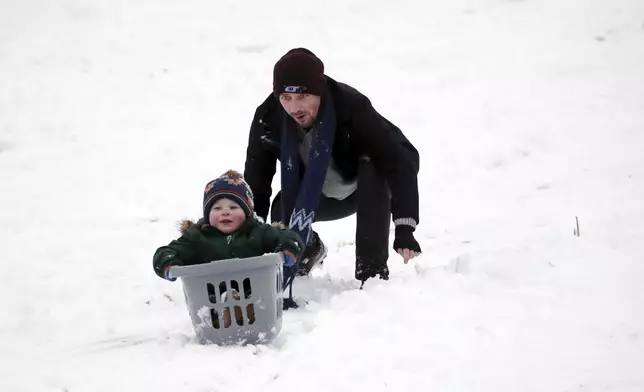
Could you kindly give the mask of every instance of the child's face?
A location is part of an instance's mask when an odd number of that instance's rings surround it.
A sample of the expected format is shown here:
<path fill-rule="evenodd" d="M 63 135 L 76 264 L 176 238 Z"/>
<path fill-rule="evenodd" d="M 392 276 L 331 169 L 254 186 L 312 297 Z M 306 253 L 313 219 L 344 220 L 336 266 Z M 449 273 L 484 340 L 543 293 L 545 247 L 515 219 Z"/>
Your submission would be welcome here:
<path fill-rule="evenodd" d="M 246 221 L 246 216 L 240 205 L 229 199 L 224 198 L 216 201 L 212 207 L 209 214 L 209 220 L 210 224 L 218 229 L 222 232 L 227 234 L 235 231 Z"/>

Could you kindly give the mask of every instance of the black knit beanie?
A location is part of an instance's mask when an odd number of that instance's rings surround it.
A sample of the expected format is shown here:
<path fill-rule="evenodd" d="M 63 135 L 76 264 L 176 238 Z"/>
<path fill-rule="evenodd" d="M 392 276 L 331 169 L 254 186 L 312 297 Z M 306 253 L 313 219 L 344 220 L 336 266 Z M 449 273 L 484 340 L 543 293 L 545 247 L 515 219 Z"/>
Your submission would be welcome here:
<path fill-rule="evenodd" d="M 326 78 L 324 74 L 324 65 L 322 61 L 309 50 L 304 48 L 296 48 L 289 51 L 275 64 L 273 72 L 273 91 L 276 97 L 283 93 L 306 93 L 321 96 L 323 96 L 326 90 Z"/>

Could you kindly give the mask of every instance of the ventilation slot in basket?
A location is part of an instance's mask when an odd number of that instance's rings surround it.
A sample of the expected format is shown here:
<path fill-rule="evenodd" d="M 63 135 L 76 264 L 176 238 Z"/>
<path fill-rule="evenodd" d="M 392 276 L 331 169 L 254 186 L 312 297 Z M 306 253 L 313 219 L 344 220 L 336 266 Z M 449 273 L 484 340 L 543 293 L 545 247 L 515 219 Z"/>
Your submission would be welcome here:
<path fill-rule="evenodd" d="M 210 309 L 210 314 L 213 327 L 213 328 L 218 329 L 220 328 L 220 323 L 217 311 L 214 309 Z"/>
<path fill-rule="evenodd" d="M 216 294 L 214 285 L 211 283 L 207 283 L 206 286 L 208 297 L 210 302 L 216 304 L 217 302 Z"/>
<path fill-rule="evenodd" d="M 254 323 L 256 319 L 255 317 L 254 306 L 253 304 L 248 304 L 246 308 L 247 315 L 248 319 L 248 323 L 251 325 L 254 324 Z"/>
<path fill-rule="evenodd" d="M 225 328 L 229 328 L 235 325 L 240 326 L 253 324 L 256 320 L 256 318 L 253 304 L 248 304 L 245 306 L 246 314 L 246 324 L 244 321 L 243 303 L 239 303 L 242 299 L 250 299 L 252 294 L 252 287 L 250 278 L 246 278 L 242 281 L 244 298 L 240 296 L 240 286 L 237 280 L 226 281 L 221 281 L 218 285 L 218 293 L 215 292 L 215 286 L 209 282 L 206 285 L 209 301 L 214 304 L 218 303 L 217 298 L 219 297 L 221 303 L 231 304 L 221 310 L 222 320 L 218 317 L 218 312 L 214 309 L 210 309 L 212 324 L 215 329 Z"/>
<path fill-rule="evenodd" d="M 250 299 L 250 298 L 252 294 L 252 290 L 250 278 L 245 278 L 243 281 L 243 287 L 244 291 L 245 299 Z"/>
<path fill-rule="evenodd" d="M 283 297 L 280 291 L 284 291 L 282 286 L 283 284 L 282 280 L 283 280 L 281 271 L 276 274 L 276 291 L 277 295 L 276 306 L 276 316 L 279 320 L 282 316 L 283 301 Z"/>

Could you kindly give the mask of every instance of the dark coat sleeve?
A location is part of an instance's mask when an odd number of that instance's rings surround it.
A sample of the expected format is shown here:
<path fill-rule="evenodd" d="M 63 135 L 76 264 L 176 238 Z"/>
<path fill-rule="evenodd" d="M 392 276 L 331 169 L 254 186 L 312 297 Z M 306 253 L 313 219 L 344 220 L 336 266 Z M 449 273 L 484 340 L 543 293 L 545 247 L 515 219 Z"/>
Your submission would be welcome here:
<path fill-rule="evenodd" d="M 417 176 L 418 171 L 419 157 L 415 148 L 405 148 L 409 143 L 400 130 L 380 115 L 373 107 L 369 99 L 363 96 L 356 104 L 353 120 L 353 128 L 356 132 L 361 148 L 374 162 L 378 171 L 384 175 L 390 188 L 392 199 L 391 207 L 392 217 L 396 225 L 408 225 L 414 227 L 419 223 L 419 196 Z"/>
<path fill-rule="evenodd" d="M 297 233 L 287 228 L 276 227 L 272 225 L 264 224 L 262 228 L 263 230 L 262 242 L 264 247 L 267 252 L 289 251 L 299 260 L 304 250 L 304 244 Z"/>
<path fill-rule="evenodd" d="M 193 264 L 193 260 L 196 256 L 195 248 L 195 243 L 197 235 L 193 229 L 185 231 L 178 239 L 172 241 L 167 245 L 157 249 L 153 257 L 153 267 L 155 272 L 158 276 L 163 278 L 165 268 L 171 265 L 176 266 Z"/>
<path fill-rule="evenodd" d="M 246 181 L 249 185 L 253 193 L 256 214 L 266 221 L 268 216 L 272 191 L 271 187 L 273 178 L 276 172 L 277 157 L 271 151 L 264 147 L 262 138 L 264 137 L 264 125 L 262 122 L 262 114 L 264 110 L 261 106 L 256 111 L 251 125 L 246 154 L 244 177 Z"/>

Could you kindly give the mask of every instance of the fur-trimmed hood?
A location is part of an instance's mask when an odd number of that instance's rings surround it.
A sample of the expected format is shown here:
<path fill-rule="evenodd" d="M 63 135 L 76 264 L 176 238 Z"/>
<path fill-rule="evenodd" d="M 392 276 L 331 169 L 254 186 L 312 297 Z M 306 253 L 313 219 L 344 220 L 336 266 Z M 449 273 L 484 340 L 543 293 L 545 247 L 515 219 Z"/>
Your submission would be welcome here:
<path fill-rule="evenodd" d="M 199 226 L 197 223 L 189 219 L 182 219 L 184 220 L 180 220 L 177 224 L 177 228 L 180 233 L 183 234 L 190 228 Z"/>

